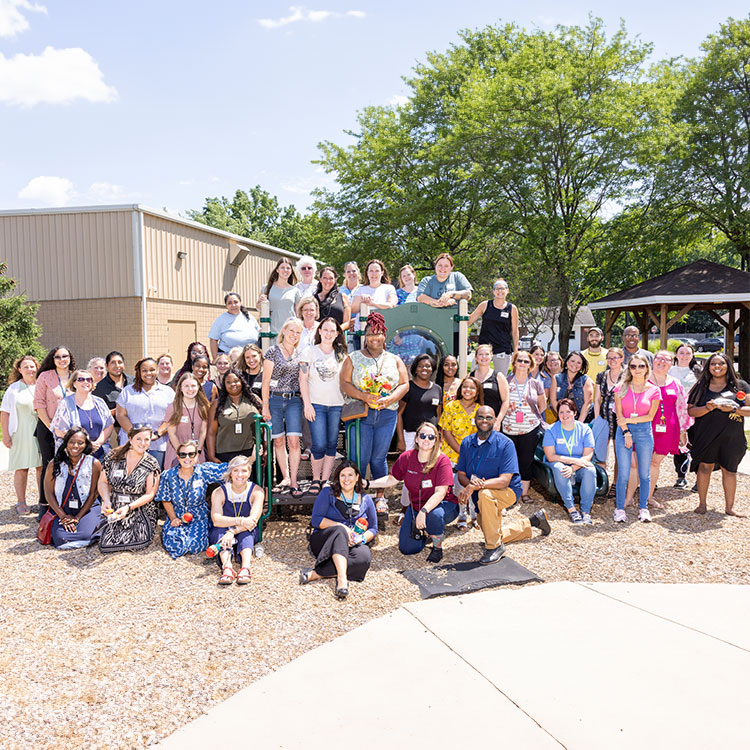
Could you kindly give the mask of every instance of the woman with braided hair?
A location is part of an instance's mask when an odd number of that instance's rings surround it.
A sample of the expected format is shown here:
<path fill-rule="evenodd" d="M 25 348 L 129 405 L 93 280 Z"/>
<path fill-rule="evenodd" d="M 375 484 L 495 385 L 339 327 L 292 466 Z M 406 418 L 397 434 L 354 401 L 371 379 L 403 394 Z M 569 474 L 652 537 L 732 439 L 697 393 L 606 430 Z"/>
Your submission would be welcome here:
<path fill-rule="evenodd" d="M 382 314 L 373 311 L 366 320 L 363 348 L 350 354 L 342 364 L 340 378 L 341 390 L 349 402 L 356 400 L 364 402 L 368 407 L 368 414 L 360 422 L 360 470 L 364 476 L 369 464 L 372 480 L 388 475 L 387 454 L 396 426 L 398 403 L 408 390 L 409 384 L 407 369 L 399 357 L 385 350 L 387 328 Z M 375 508 L 380 516 L 388 513 L 388 508 L 381 491 Z M 356 452 L 350 446 L 350 458 L 356 461 Z"/>

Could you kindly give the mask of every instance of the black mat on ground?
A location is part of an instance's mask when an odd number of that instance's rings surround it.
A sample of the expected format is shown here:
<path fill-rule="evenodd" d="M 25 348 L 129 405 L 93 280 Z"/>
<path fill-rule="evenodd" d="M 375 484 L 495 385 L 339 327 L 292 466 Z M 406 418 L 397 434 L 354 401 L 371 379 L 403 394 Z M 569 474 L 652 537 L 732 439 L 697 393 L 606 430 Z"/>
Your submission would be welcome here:
<path fill-rule="evenodd" d="M 481 565 L 477 562 L 469 562 L 438 566 L 431 569 L 409 570 L 401 572 L 408 580 L 419 587 L 421 598 L 426 599 L 438 596 L 463 594 L 487 588 L 511 584 L 521 584 L 533 581 L 543 582 L 543 579 L 508 557 L 503 557 L 499 562 L 488 565 Z"/>

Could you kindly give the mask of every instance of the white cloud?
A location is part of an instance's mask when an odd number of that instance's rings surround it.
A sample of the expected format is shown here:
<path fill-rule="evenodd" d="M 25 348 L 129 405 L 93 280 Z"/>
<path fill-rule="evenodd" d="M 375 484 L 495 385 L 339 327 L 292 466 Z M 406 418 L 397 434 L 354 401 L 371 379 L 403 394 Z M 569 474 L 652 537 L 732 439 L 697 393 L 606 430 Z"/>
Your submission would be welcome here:
<path fill-rule="evenodd" d="M 390 97 L 387 101 L 388 105 L 397 107 L 404 106 L 408 103 L 409 99 L 407 96 L 397 94 Z"/>
<path fill-rule="evenodd" d="M 44 6 L 24 0 L 0 0 L 0 37 L 12 37 L 28 29 L 30 24 L 22 11 L 26 11 L 46 14 L 48 10 Z"/>
<path fill-rule="evenodd" d="M 80 192 L 76 190 L 72 181 L 66 178 L 55 176 L 39 176 L 30 180 L 26 186 L 19 191 L 18 198 L 32 202 L 38 205 L 53 206 L 64 206 L 74 203 L 85 205 L 117 204 L 136 200 L 139 194 L 128 192 L 123 186 L 103 181 L 93 182 L 86 191 Z"/>
<path fill-rule="evenodd" d="M 350 17 L 359 19 L 363 19 L 366 15 L 364 11 L 356 10 L 350 10 L 342 12 L 323 10 L 309 10 L 302 6 L 289 6 L 290 15 L 275 19 L 266 18 L 258 19 L 258 23 L 264 28 L 269 30 L 286 26 L 293 23 L 300 22 L 311 22 L 315 23 L 324 21 L 331 18 L 341 18 Z"/>
<path fill-rule="evenodd" d="M 74 195 L 74 185 L 69 179 L 53 176 L 39 176 L 30 180 L 28 184 L 18 192 L 18 198 L 49 206 L 65 206 L 71 201 Z"/>
<path fill-rule="evenodd" d="M 30 107 L 39 103 L 67 103 L 79 98 L 94 102 L 111 102 L 117 98 L 116 88 L 106 85 L 97 63 L 87 52 L 80 48 L 58 49 L 47 47 L 41 55 L 18 54 L 11 58 L 5 58 L 0 52 L 0 102 Z"/>

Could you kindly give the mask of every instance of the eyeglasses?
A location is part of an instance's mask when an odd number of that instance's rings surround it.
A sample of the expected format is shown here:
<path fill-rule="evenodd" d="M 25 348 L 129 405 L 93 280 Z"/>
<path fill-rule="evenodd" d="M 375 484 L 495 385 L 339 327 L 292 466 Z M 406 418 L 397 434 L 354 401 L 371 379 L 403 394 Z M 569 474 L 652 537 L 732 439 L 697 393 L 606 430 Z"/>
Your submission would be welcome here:
<path fill-rule="evenodd" d="M 183 459 L 186 458 L 193 458 L 197 455 L 197 451 L 192 451 L 190 452 L 178 452 L 177 455 L 178 457 Z"/>
<path fill-rule="evenodd" d="M 80 376 L 76 378 L 77 383 L 78 382 L 93 382 L 93 377 L 80 377 Z"/>
<path fill-rule="evenodd" d="M 655 357 L 654 360 L 656 362 L 660 362 L 671 363 L 671 358 L 661 357 Z"/>
<path fill-rule="evenodd" d="M 516 360 L 516 364 L 531 364 L 531 360 L 525 360 L 527 359 L 522 360 L 518 359 Z"/>
<path fill-rule="evenodd" d="M 607 362 L 616 361 L 622 359 L 622 357 L 618 355 L 614 355 L 616 356 L 607 357 L 606 360 Z"/>
<path fill-rule="evenodd" d="M 495 285 L 494 287 L 493 285 L 493 290 L 508 290 L 508 288 L 507 286 L 499 285 Z"/>
<path fill-rule="evenodd" d="M 68 359 L 70 358 L 70 354 L 57 354 L 52 358 L 57 360 Z"/>
<path fill-rule="evenodd" d="M 308 266 L 304 266 L 299 268 L 303 271 L 314 270 L 312 267 Z"/>
<path fill-rule="evenodd" d="M 434 434 L 430 433 L 426 433 L 420 432 L 417 436 L 422 440 L 427 440 L 431 442 L 434 442 L 437 438 L 438 437 Z"/>
<path fill-rule="evenodd" d="M 483 421 L 494 421 L 494 417 L 492 416 L 477 416 L 475 419 L 476 422 Z"/>
<path fill-rule="evenodd" d="M 637 369 L 646 369 L 648 365 L 642 364 L 630 364 L 628 368 L 632 370 Z"/>

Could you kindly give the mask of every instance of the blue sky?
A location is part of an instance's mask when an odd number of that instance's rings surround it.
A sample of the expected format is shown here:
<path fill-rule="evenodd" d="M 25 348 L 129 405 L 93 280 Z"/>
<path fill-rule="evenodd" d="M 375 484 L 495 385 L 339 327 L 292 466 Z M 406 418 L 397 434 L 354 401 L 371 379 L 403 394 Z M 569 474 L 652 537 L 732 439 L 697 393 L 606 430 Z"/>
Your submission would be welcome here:
<path fill-rule="evenodd" d="M 457 39 L 457 30 L 513 21 L 526 28 L 586 23 L 589 11 L 603 18 L 611 33 L 623 17 L 630 34 L 655 44 L 654 58 L 698 54 L 701 41 L 729 16 L 747 16 L 747 1 L 721 0 L 711 3 L 636 0 L 620 6 L 601 2 L 485 2 L 313 0 L 308 5 L 258 1 L 130 0 L 126 3 L 69 0 L 0 0 L 0 209 L 138 202 L 178 213 L 201 206 L 206 196 L 227 195 L 257 184 L 303 211 L 310 204 L 310 189 L 332 183 L 312 162 L 320 140 L 346 142 L 345 130 L 355 125 L 356 111 L 367 105 L 393 103 L 408 93 L 401 79 L 430 50 L 444 50 Z"/>

